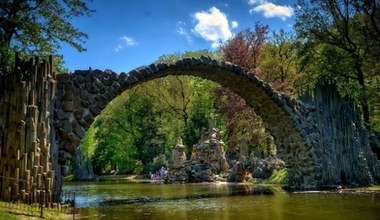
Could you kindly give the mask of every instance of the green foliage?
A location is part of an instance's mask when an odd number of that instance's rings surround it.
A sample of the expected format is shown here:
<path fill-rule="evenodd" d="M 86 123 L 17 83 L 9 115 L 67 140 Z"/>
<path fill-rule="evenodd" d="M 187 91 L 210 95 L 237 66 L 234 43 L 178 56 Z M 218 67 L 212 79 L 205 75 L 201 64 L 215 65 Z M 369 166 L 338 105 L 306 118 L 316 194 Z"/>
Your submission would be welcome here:
<path fill-rule="evenodd" d="M 65 1 L 51 0 L 47 1 L 41 0 L 22 1 L 2 0 L 0 3 L 0 64 L 0 70 L 8 70 L 12 68 L 14 52 L 19 51 L 26 55 L 31 55 L 35 54 L 42 55 L 55 54 L 60 47 L 62 43 L 66 43 L 80 51 L 86 51 L 82 45 L 87 37 L 87 34 L 83 33 L 73 26 L 70 22 L 74 17 L 89 16 L 93 11 L 87 5 L 85 0 L 69 0 Z"/>
<path fill-rule="evenodd" d="M 295 92 L 294 88 L 296 80 L 300 77 L 302 70 L 301 66 L 299 64 L 298 59 L 297 52 L 300 46 L 300 42 L 296 40 L 295 36 L 281 29 L 279 33 L 273 32 L 272 36 L 266 44 L 264 44 L 260 61 L 258 74 L 260 78 L 268 82 L 278 91 L 287 95 L 291 95 Z"/>
<path fill-rule="evenodd" d="M 160 154 L 155 157 L 154 157 L 152 162 L 148 164 L 147 163 L 146 169 L 147 173 L 152 172 L 152 173 L 158 170 L 162 167 L 168 168 L 169 166 L 169 161 L 166 154 Z"/>
<path fill-rule="evenodd" d="M 288 184 L 288 174 L 286 168 L 284 168 L 280 170 L 275 170 L 269 178 L 264 180 L 262 183 L 265 184 Z"/>
<path fill-rule="evenodd" d="M 0 201 L 0 219 L 3 220 L 13 220 L 36 219 L 40 219 L 40 210 L 38 204 L 32 204 L 32 205 L 19 202 L 6 202 Z M 55 209 L 44 209 L 43 212 L 43 219 L 52 220 L 52 219 L 56 220 L 60 220 L 69 219 L 72 215 L 64 212 L 58 211 Z"/>
<path fill-rule="evenodd" d="M 372 186 L 360 188 L 359 189 L 367 190 L 372 191 L 380 191 L 380 185 L 374 185 Z"/>
<path fill-rule="evenodd" d="M 133 171 L 134 174 L 141 174 L 144 170 L 144 164 L 140 161 L 136 161 L 135 165 L 134 165 L 135 167 Z"/>
<path fill-rule="evenodd" d="M 219 86 L 215 83 L 190 76 L 169 76 L 164 78 L 153 80 L 137 86 L 125 92 L 113 100 L 91 126 L 82 142 L 84 155 L 91 156 L 96 174 L 108 173 L 113 170 L 119 173 L 137 173 L 153 171 L 158 167 L 167 166 L 167 160 L 164 155 L 169 155 L 177 137 L 180 136 L 184 138 L 188 153 L 193 145 L 199 141 L 201 128 L 208 127 L 208 122 L 211 117 L 215 117 L 214 108 L 214 97 L 212 90 Z M 191 56 L 200 55 L 208 51 L 186 53 Z"/>
<path fill-rule="evenodd" d="M 97 145 L 98 145 L 98 142 L 96 138 L 95 137 L 98 127 L 96 126 L 89 126 L 91 127 L 87 130 L 86 134 L 82 140 L 81 145 L 85 147 L 82 147 L 82 149 L 83 156 L 87 157 L 85 158 L 89 158 L 93 155 Z"/>
<path fill-rule="evenodd" d="M 16 220 L 22 219 L 21 218 L 13 214 L 5 213 L 7 212 L 0 211 L 0 219 Z"/>
<path fill-rule="evenodd" d="M 93 126 L 95 130 L 94 142 L 89 141 L 88 143 L 96 145 L 92 161 L 94 161 L 94 168 L 97 173 L 101 173 L 101 171 L 109 172 L 112 170 L 117 170 L 121 173 L 132 173 L 136 170 L 140 172 L 141 164 L 146 164 L 156 155 L 162 151 L 163 136 L 159 135 L 158 120 L 159 111 L 154 107 L 153 98 L 145 94 L 144 90 L 140 89 L 135 89 L 129 93 L 125 93 L 115 99 L 109 107 L 105 109 L 101 115 L 96 120 Z M 81 142 L 85 148 L 89 149 L 89 145 L 85 146 L 86 142 Z M 87 136 L 84 140 L 87 141 L 87 138 L 92 138 Z"/>
<path fill-rule="evenodd" d="M 336 83 L 343 95 L 348 95 L 354 98 L 361 107 L 364 123 L 367 128 L 378 129 L 380 121 L 378 121 L 379 116 L 380 96 L 379 71 L 378 62 L 380 58 L 380 31 L 379 27 L 380 21 L 380 4 L 377 0 L 361 1 L 356 0 L 344 1 L 335 0 L 329 1 L 305 1 L 299 0 L 297 11 L 297 19 L 295 27 L 299 38 L 304 42 L 304 50 L 299 52 L 306 68 L 305 72 L 313 74 L 313 76 L 306 76 L 311 84 L 317 79 L 323 78 Z"/>
<path fill-rule="evenodd" d="M 216 53 L 207 49 L 202 49 L 204 50 L 192 51 L 186 51 L 182 53 L 178 52 L 177 53 L 161 55 L 157 60 L 156 63 L 165 62 L 169 62 L 179 60 L 185 58 L 190 58 L 194 57 L 195 58 L 199 58 L 202 56 L 208 56 L 214 59 L 217 59 L 219 56 L 220 55 Z"/>
<path fill-rule="evenodd" d="M 216 111 L 226 120 L 226 134 L 228 138 L 229 147 L 237 147 L 244 138 L 247 142 L 252 152 L 255 148 L 263 153 L 268 152 L 273 148 L 275 148 L 273 139 L 265 129 L 265 126 L 261 118 L 257 116 L 253 109 L 239 96 L 226 88 L 221 87 L 213 90 L 216 97 Z M 282 48 L 279 43 L 283 44 L 285 37 L 281 37 L 285 34 L 277 36 L 278 40 L 271 44 L 265 43 L 267 36 L 268 26 L 256 22 L 254 30 L 246 29 L 241 32 L 229 40 L 219 48 L 224 60 L 237 64 L 262 76 L 269 82 L 278 82 L 275 80 L 270 81 L 270 77 L 278 73 L 268 67 L 276 66 L 279 61 L 277 58 L 277 51 L 281 51 L 277 47 Z M 269 55 L 269 49 L 273 49 L 275 57 Z"/>
<path fill-rule="evenodd" d="M 187 154 L 190 155 L 191 150 L 193 145 L 197 143 L 200 139 L 202 130 L 202 128 L 207 129 L 208 127 L 210 118 L 203 112 L 197 111 L 195 111 L 192 116 L 188 124 L 185 128 L 183 134 L 183 142 L 186 147 Z"/>

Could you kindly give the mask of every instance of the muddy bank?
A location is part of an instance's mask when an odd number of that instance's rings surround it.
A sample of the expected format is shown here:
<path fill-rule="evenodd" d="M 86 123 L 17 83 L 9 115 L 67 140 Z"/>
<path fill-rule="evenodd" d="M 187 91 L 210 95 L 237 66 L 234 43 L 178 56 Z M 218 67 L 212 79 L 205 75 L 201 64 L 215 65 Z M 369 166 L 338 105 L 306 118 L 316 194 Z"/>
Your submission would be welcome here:
<path fill-rule="evenodd" d="M 344 194 L 366 194 L 379 195 L 380 197 L 380 185 L 376 185 L 376 186 L 365 187 L 355 188 L 340 188 L 328 190 L 322 190 L 304 191 L 296 191 L 292 193 L 301 194 L 308 194 L 317 193 L 321 194 L 325 193 L 327 194 L 331 193 Z"/>

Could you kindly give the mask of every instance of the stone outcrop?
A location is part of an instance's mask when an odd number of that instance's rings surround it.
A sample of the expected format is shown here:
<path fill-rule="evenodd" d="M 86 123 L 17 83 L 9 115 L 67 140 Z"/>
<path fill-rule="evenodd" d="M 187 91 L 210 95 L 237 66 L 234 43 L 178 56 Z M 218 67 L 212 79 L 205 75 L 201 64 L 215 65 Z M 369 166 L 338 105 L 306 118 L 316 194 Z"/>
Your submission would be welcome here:
<path fill-rule="evenodd" d="M 211 125 L 208 132 L 203 134 L 201 139 L 198 144 L 194 145 L 193 148 L 191 158 L 190 160 L 186 160 L 182 157 L 180 157 L 180 160 L 173 160 L 173 165 L 169 169 L 168 174 L 165 179 L 165 182 L 170 183 L 174 183 L 179 182 L 183 183 L 198 182 L 213 182 L 219 179 L 215 174 L 219 174 L 224 171 L 227 171 L 229 168 L 225 158 L 224 147 L 224 143 L 221 139 L 221 136 L 218 130 Z M 179 149 L 183 149 L 184 147 L 181 139 L 177 139 L 177 143 L 173 150 L 174 156 L 176 159 L 178 154 L 177 151 Z"/>
<path fill-rule="evenodd" d="M 176 139 L 176 143 L 173 149 L 172 150 L 172 155 L 171 162 L 174 164 L 181 163 L 187 160 L 185 150 L 185 146 L 183 145 L 181 137 L 179 137 Z"/>
<path fill-rule="evenodd" d="M 231 169 L 227 178 L 228 183 L 229 182 L 243 182 L 247 181 L 252 178 L 251 177 L 251 169 L 252 165 L 250 162 L 250 157 L 249 150 L 246 139 L 242 139 L 240 147 L 239 146 L 239 150 L 236 145 L 231 146 L 227 149 L 226 156 L 227 161 Z"/>
<path fill-rule="evenodd" d="M 204 165 L 208 168 L 213 172 L 218 174 L 223 171 L 225 171 L 229 169 L 225 156 L 224 147 L 224 143 L 221 139 L 221 135 L 219 131 L 211 124 L 209 131 L 205 134 L 201 136 L 205 137 L 205 139 L 201 139 L 198 144 L 194 145 L 193 148 L 191 157 L 193 161 L 196 161 L 196 163 Z"/>
<path fill-rule="evenodd" d="M 55 135 L 52 117 L 54 109 L 52 104 L 55 96 L 57 81 L 56 83 L 55 75 L 52 71 L 52 58 L 48 61 L 36 58 L 25 61 L 20 59 L 16 55 L 16 64 L 17 68 L 11 73 L 0 73 L 0 199 L 5 200 L 22 201 L 28 203 L 40 202 L 40 198 L 44 197 L 47 205 L 54 201 L 54 192 L 60 186 L 56 176 L 60 176 L 59 167 L 55 166 L 58 151 L 55 147 Z"/>
<path fill-rule="evenodd" d="M 197 163 L 193 161 L 188 160 L 181 163 L 174 164 L 169 170 L 168 174 L 165 178 L 165 183 L 194 183 L 209 182 L 213 182 L 217 180 L 217 178 L 213 172 L 206 165 Z"/>
<path fill-rule="evenodd" d="M 282 160 L 278 159 L 276 155 L 272 154 L 265 158 L 265 159 L 254 157 L 250 159 L 250 163 L 252 175 L 253 178 L 255 178 L 263 180 L 268 178 L 272 175 L 274 171 L 278 171 L 284 168 L 285 168 L 285 164 Z"/>
<path fill-rule="evenodd" d="M 227 177 L 227 182 L 237 182 L 242 183 L 240 182 L 245 182 L 252 178 L 251 173 L 251 164 L 247 162 L 249 161 L 241 160 L 243 161 L 238 161 L 233 164 L 232 168 Z"/>
<path fill-rule="evenodd" d="M 81 148 L 77 148 L 73 160 L 73 166 L 74 172 L 72 181 L 94 181 L 98 179 L 95 175 L 93 171 L 93 167 L 90 159 L 83 157 L 82 150 Z"/>
<path fill-rule="evenodd" d="M 380 133 L 371 132 L 371 134 L 370 132 L 368 136 L 369 138 L 369 143 L 372 150 L 377 156 L 378 160 L 380 160 Z"/>
<path fill-rule="evenodd" d="M 240 152 L 239 154 L 237 146 L 230 146 L 226 151 L 226 157 L 225 155 L 228 164 L 231 168 L 235 163 L 239 161 L 240 156 Z"/>
<path fill-rule="evenodd" d="M 317 181 L 319 188 L 334 185 L 347 185 L 354 186 L 374 184 L 380 182 L 380 164 L 374 153 L 370 147 L 370 140 L 368 137 L 368 132 L 362 125 L 361 116 L 359 111 L 356 106 L 354 101 L 340 96 L 335 86 L 330 84 L 321 82 L 315 87 L 314 91 L 310 91 L 304 94 L 299 101 L 294 102 L 293 118 L 297 122 L 297 126 L 308 144 L 307 153 L 312 157 L 315 164 L 315 169 L 310 171 L 314 180 L 305 180 L 308 182 Z M 309 160 L 301 158 L 300 162 L 302 167 L 308 168 Z M 289 153 L 285 151 L 285 160 L 287 167 L 290 156 L 298 152 Z M 289 176 L 300 176 L 302 174 L 290 173 L 288 169 Z M 290 181 L 289 186 L 295 185 Z"/>

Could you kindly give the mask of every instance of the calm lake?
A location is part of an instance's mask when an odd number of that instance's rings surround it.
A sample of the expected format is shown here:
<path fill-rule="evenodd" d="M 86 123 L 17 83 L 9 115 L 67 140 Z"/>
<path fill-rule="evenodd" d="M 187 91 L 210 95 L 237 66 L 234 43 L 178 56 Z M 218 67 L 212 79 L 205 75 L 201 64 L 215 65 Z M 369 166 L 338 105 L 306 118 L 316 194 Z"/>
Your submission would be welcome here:
<path fill-rule="evenodd" d="M 200 219 L 230 219 L 234 220 L 247 219 L 327 219 L 334 220 L 338 219 L 380 220 L 380 194 L 356 194 L 334 193 L 289 193 L 278 187 L 268 187 L 246 184 L 228 184 L 224 183 L 200 184 L 172 184 L 138 183 L 123 181 L 114 181 L 110 182 L 86 183 L 65 183 L 64 190 L 76 191 L 76 206 L 79 207 L 80 219 Z"/>

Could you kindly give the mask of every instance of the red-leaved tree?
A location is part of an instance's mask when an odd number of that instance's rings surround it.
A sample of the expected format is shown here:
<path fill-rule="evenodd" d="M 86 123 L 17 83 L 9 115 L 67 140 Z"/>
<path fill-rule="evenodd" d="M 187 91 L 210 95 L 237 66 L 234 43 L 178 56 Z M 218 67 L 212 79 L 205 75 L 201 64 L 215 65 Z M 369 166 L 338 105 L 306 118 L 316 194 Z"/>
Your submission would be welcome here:
<path fill-rule="evenodd" d="M 230 62 L 246 68 L 251 71 L 255 71 L 258 65 L 258 61 L 261 54 L 262 47 L 265 41 L 268 30 L 268 25 L 263 25 L 256 21 L 254 31 L 248 28 L 240 32 L 235 36 L 227 41 L 224 45 L 221 46 L 220 50 L 224 59 Z"/>
<path fill-rule="evenodd" d="M 251 146 L 259 147 L 263 151 L 262 147 L 267 147 L 268 140 L 267 135 L 263 130 L 263 125 L 261 119 L 257 116 L 252 108 L 248 106 L 244 100 L 238 95 L 226 88 L 222 87 L 213 90 L 217 98 L 217 111 L 227 118 L 227 131 L 229 146 L 229 151 L 233 151 L 242 138 L 246 138 Z M 259 65 L 259 60 L 262 48 L 265 42 L 266 36 L 268 32 L 268 26 L 256 22 L 254 30 L 248 29 L 243 30 L 220 47 L 220 51 L 224 60 L 243 67 L 253 72 L 256 72 Z"/>

